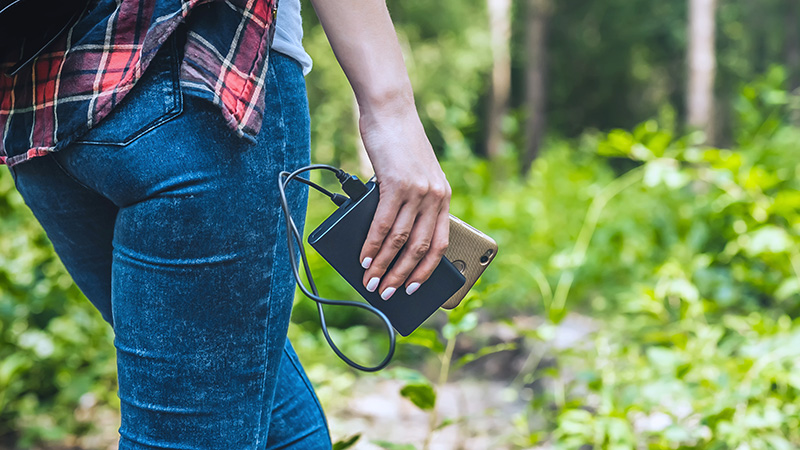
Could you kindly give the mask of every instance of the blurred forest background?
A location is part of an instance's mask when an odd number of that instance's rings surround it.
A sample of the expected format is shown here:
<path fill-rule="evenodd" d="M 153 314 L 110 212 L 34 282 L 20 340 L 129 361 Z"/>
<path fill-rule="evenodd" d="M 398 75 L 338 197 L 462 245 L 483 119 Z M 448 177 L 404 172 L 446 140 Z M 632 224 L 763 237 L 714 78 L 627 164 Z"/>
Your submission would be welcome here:
<path fill-rule="evenodd" d="M 449 313 L 441 311 L 410 337 L 401 339 L 392 368 L 379 374 L 357 374 L 335 358 L 321 336 L 313 302 L 298 296 L 290 334 L 327 411 L 337 449 L 792 449 L 800 447 L 800 100 L 800 3 L 796 0 L 389 0 L 427 131 L 453 187 L 452 212 L 496 238 L 500 253 L 461 307 Z M 0 170 L 0 448 L 114 448 L 118 406 L 112 333 L 71 282 L 40 229 L 15 192 L 7 170 Z M 310 6 L 304 3 L 305 43 L 316 64 L 307 79 L 311 104 L 313 161 L 338 165 L 365 176 L 372 175 L 357 136 L 354 98 Z M 367 316 L 333 308 L 329 317 L 337 343 L 364 362 L 377 361 L 387 345 L 379 326 Z M 317 256 L 311 263 L 324 296 L 351 299 L 355 295 Z M 308 221 L 309 231 L 330 212 L 327 200 L 312 193 Z"/>

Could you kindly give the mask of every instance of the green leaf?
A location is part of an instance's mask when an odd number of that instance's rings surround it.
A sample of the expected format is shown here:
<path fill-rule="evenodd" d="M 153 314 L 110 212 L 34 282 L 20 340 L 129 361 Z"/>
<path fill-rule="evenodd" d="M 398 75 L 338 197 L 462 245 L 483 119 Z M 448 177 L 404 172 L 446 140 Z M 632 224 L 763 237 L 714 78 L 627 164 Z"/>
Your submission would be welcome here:
<path fill-rule="evenodd" d="M 779 300 L 785 300 L 794 295 L 800 293 L 800 279 L 796 278 L 788 278 L 781 283 L 778 287 L 775 292 L 775 297 Z"/>
<path fill-rule="evenodd" d="M 477 314 L 473 312 L 465 313 L 460 319 L 457 315 L 450 315 L 452 321 L 443 327 L 443 335 L 447 340 L 455 338 L 458 334 L 470 331 L 476 327 L 478 323 L 478 318 Z"/>
<path fill-rule="evenodd" d="M 444 346 L 435 330 L 424 328 L 419 328 L 410 335 L 401 340 L 402 343 L 420 346 L 430 349 L 438 353 L 444 352 Z"/>
<path fill-rule="evenodd" d="M 773 225 L 766 225 L 749 234 L 744 246 L 745 250 L 749 256 L 758 256 L 767 253 L 782 253 L 786 252 L 793 247 L 792 239 L 784 229 Z"/>
<path fill-rule="evenodd" d="M 420 384 L 408 384 L 401 389 L 400 394 L 404 397 L 408 399 L 418 407 L 424 411 L 432 410 L 436 401 L 436 395 L 435 391 L 431 385 L 419 383 Z"/>
<path fill-rule="evenodd" d="M 776 450 L 791 450 L 796 447 L 784 437 L 780 435 L 776 434 L 771 434 L 764 437 L 765 440 L 768 441 L 772 448 Z"/>
<path fill-rule="evenodd" d="M 449 419 L 444 419 L 440 424 L 435 427 L 434 431 L 437 431 L 453 424 L 456 423 L 456 420 L 451 418 L 447 418 Z"/>
<path fill-rule="evenodd" d="M 343 440 L 337 441 L 333 446 L 333 450 L 344 450 L 350 448 L 361 438 L 361 434 L 357 434 Z"/>
<path fill-rule="evenodd" d="M 29 369 L 32 364 L 31 359 L 24 353 L 18 352 L 13 354 L 0 361 L 0 386 L 6 386 L 21 373 Z"/>
<path fill-rule="evenodd" d="M 668 348 L 655 346 L 647 349 L 646 354 L 647 358 L 653 366 L 658 368 L 663 373 L 674 373 L 678 365 L 681 361 L 680 356 L 674 351 Z"/>
<path fill-rule="evenodd" d="M 377 445 L 382 448 L 388 450 L 416 450 L 415 446 L 411 444 L 397 444 L 385 441 L 382 441 L 372 441 L 373 444 Z"/>

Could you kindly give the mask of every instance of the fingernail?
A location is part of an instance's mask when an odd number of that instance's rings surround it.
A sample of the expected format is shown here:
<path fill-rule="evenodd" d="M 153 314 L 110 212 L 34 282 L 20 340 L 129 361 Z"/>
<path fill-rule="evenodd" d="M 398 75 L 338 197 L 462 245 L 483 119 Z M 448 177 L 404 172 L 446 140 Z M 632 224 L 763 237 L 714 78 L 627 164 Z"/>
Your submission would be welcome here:
<path fill-rule="evenodd" d="M 361 265 L 364 269 L 368 269 L 370 266 L 373 258 L 367 257 L 361 262 Z"/>
<path fill-rule="evenodd" d="M 366 287 L 369 292 L 375 292 L 379 284 L 380 280 L 378 277 L 375 277 L 371 278 Z"/>
<path fill-rule="evenodd" d="M 387 300 L 393 295 L 396 290 L 394 287 L 390 287 L 385 289 L 381 295 L 382 300 Z"/>
<path fill-rule="evenodd" d="M 410 295 L 417 291 L 417 290 L 420 286 L 420 283 L 417 282 L 413 282 L 406 287 L 406 295 Z"/>

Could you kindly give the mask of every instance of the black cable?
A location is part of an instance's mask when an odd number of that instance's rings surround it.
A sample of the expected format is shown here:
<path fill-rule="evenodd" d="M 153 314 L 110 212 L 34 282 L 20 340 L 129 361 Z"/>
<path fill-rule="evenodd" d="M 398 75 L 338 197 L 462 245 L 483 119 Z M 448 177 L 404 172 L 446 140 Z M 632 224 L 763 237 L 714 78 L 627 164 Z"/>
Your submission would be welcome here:
<path fill-rule="evenodd" d="M 325 188 L 311 181 L 301 177 L 302 178 L 295 178 L 295 180 L 312 187 L 324 194 L 330 198 L 333 199 L 335 194 L 329 191 Z"/>
<path fill-rule="evenodd" d="M 336 193 L 332 193 L 325 188 L 315 183 L 301 177 L 293 179 L 316 189 L 330 198 L 337 206 L 341 206 L 344 202 L 348 200 L 348 197 L 344 195 Z"/>
<path fill-rule="evenodd" d="M 300 174 L 314 170 L 328 170 L 334 173 L 343 185 L 345 182 L 352 183 L 352 177 L 342 170 L 328 165 L 317 164 L 303 167 L 292 172 L 282 171 L 278 178 L 278 187 L 287 227 L 287 236 L 290 259 L 294 276 L 298 286 L 305 295 L 316 302 L 322 330 L 325 338 L 336 355 L 351 367 L 368 372 L 374 372 L 385 368 L 391 360 L 395 351 L 396 341 L 395 333 L 390 321 L 382 312 L 368 303 L 346 300 L 333 300 L 320 297 L 312 276 L 303 244 L 302 237 L 291 216 L 285 191 L 286 186 L 293 180 L 300 181 L 319 190 L 330 197 L 338 205 L 342 204 L 337 202 L 336 196 L 343 197 L 339 194 L 334 194 L 314 183 L 299 177 Z M 381 319 L 389 335 L 390 347 L 386 357 L 378 365 L 370 367 L 358 364 L 343 354 L 330 337 L 324 315 L 323 305 L 353 306 L 369 311 Z M 301 256 L 307 279 L 311 289 L 310 291 L 302 282 L 299 272 L 299 267 L 294 250 L 294 243 L 296 242 Z"/>

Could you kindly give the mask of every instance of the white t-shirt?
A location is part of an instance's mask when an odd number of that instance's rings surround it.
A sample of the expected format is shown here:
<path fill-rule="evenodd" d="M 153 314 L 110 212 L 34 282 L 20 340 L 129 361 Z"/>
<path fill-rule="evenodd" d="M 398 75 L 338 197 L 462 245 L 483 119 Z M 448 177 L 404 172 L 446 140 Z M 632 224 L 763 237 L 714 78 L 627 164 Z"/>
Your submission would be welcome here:
<path fill-rule="evenodd" d="M 276 22 L 276 29 L 272 45 L 272 49 L 288 56 L 299 62 L 303 69 L 303 74 L 307 75 L 310 71 L 312 67 L 312 61 L 309 55 L 305 51 L 302 45 L 303 30 L 302 25 L 302 20 L 300 12 L 300 0 L 279 0 Z"/>

